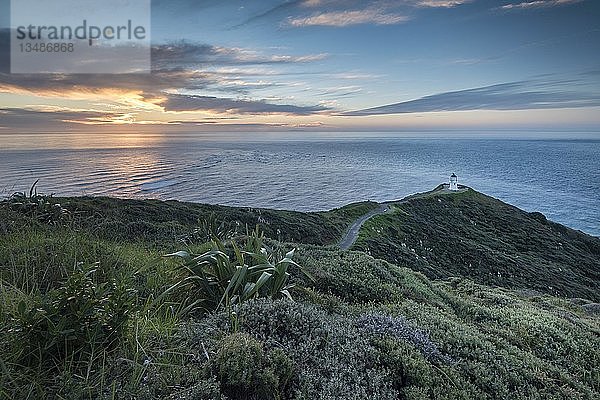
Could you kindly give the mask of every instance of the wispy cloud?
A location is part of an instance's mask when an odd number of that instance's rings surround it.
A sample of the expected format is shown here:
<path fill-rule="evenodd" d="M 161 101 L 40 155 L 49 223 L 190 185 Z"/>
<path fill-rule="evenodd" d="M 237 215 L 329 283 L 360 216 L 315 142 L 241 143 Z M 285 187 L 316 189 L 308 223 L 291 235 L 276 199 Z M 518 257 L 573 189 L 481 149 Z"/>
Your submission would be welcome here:
<path fill-rule="evenodd" d="M 186 41 L 181 41 L 173 43 L 153 46 L 152 51 L 152 63 L 153 69 L 193 66 L 197 68 L 212 65 L 228 66 L 243 65 L 284 64 L 307 63 L 325 59 L 328 55 L 324 53 L 295 56 L 284 54 L 266 54 L 250 49 L 231 47 L 224 47 L 194 43 Z"/>
<path fill-rule="evenodd" d="M 287 19 L 287 25 L 294 27 L 321 26 L 342 27 L 361 24 L 392 25 L 402 23 L 408 21 L 410 17 L 396 13 L 390 13 L 382 9 L 367 9 L 363 10 L 335 11 L 315 14 L 305 17 Z"/>
<path fill-rule="evenodd" d="M 475 0 L 415 0 L 393 1 L 380 0 L 362 1 L 319 0 L 305 0 L 301 5 L 300 11 L 304 8 L 320 9 L 321 10 L 309 15 L 292 16 L 287 18 L 283 24 L 285 26 L 298 27 L 319 26 L 342 27 L 365 24 L 378 25 L 394 25 L 404 23 L 411 19 L 411 9 L 418 8 L 452 8 Z"/>
<path fill-rule="evenodd" d="M 300 6 L 304 6 L 311 7 L 315 6 L 320 5 L 321 1 L 317 0 L 290 0 L 292 1 L 287 0 L 282 3 L 276 4 L 275 6 L 271 7 L 266 10 L 255 15 L 232 27 L 232 29 L 236 29 L 255 22 L 258 22 L 266 18 L 280 17 L 282 13 L 284 13 L 294 9 Z"/>
<path fill-rule="evenodd" d="M 101 123 L 131 120 L 131 115 L 126 113 L 97 111 L 93 110 L 59 109 L 50 107 L 46 108 L 4 108 L 0 109 L 0 126 L 15 129 L 42 129 L 52 131 L 70 124 L 85 124 L 89 123 L 102 124 Z"/>
<path fill-rule="evenodd" d="M 329 97 L 340 98 L 344 97 L 355 96 L 363 92 L 363 90 L 361 87 L 354 85 L 345 86 L 333 87 L 324 88 L 322 92 L 319 95 L 322 97 Z"/>
<path fill-rule="evenodd" d="M 270 20 L 281 20 L 280 25 L 284 27 L 301 27 L 318 26 L 343 27 L 368 24 L 375 25 L 394 25 L 404 23 L 411 19 L 412 10 L 422 8 L 452 8 L 475 0 L 285 0 L 247 19 L 232 28 L 239 28 L 248 24 L 258 22 L 265 19 Z"/>
<path fill-rule="evenodd" d="M 533 1 L 523 1 L 525 2 L 507 4 L 500 7 L 500 8 L 505 10 L 520 9 L 526 9 L 545 8 L 565 5 L 578 3 L 584 0 L 535 0 Z"/>
<path fill-rule="evenodd" d="M 183 95 L 174 94 L 168 95 L 165 101 L 160 104 L 167 111 L 210 111 L 220 113 L 245 114 L 283 114 L 306 115 L 313 114 L 329 110 L 323 106 L 301 106 L 285 104 L 276 104 L 260 101 L 242 99 L 224 98 L 220 98 L 207 96 Z"/>
<path fill-rule="evenodd" d="M 377 107 L 349 112 L 343 115 L 360 116 L 431 112 L 477 110 L 515 110 L 538 109 L 596 107 L 600 106 L 600 92 L 588 86 L 582 74 L 582 79 L 565 81 L 559 80 L 535 80 L 506 83 L 470 89 L 440 93 L 413 100 Z"/>
<path fill-rule="evenodd" d="M 450 8 L 458 6 L 464 4 L 472 2 L 474 0 L 422 0 L 414 3 L 415 6 L 420 7 L 443 8 Z"/>

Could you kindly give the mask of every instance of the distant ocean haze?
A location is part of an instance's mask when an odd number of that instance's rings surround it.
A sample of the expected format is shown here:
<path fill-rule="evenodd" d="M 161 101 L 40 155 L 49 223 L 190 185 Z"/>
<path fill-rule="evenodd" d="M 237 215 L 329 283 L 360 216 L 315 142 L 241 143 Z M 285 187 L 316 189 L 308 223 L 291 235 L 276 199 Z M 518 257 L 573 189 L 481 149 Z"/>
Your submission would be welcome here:
<path fill-rule="evenodd" d="M 39 192 L 61 195 L 101 195 L 129 198 L 155 198 L 228 205 L 309 211 L 329 209 L 364 200 L 384 201 L 398 199 L 412 193 L 430 190 L 456 172 L 460 183 L 529 211 L 540 211 L 550 219 L 600 237 L 600 139 L 525 139 L 484 137 L 391 134 L 294 133 L 166 134 L 0 134 L 0 190 L 4 196 L 16 191 L 26 191 L 37 178 Z"/>

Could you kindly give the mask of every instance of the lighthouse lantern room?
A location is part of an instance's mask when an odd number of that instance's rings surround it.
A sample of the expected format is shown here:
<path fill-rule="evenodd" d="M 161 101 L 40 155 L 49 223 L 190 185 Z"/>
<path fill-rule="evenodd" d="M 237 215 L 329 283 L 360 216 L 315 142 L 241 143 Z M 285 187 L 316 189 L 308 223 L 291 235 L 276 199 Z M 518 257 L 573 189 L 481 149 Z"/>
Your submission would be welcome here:
<path fill-rule="evenodd" d="M 450 179 L 449 190 L 456 191 L 458 190 L 458 179 L 456 175 L 456 174 L 453 173 L 450 177 Z"/>

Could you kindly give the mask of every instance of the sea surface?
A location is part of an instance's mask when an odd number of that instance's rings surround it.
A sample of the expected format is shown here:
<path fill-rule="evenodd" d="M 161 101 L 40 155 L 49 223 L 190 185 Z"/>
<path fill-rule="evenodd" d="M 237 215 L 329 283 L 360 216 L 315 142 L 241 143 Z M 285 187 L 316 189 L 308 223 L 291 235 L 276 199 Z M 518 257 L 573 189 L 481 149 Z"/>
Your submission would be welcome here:
<path fill-rule="evenodd" d="M 146 134 L 0 134 L 0 194 L 4 197 L 16 191 L 25 191 L 39 178 L 38 191 L 60 195 L 104 195 L 127 198 L 157 198 L 227 205 L 310 211 L 331 209 L 353 202 L 367 200 L 381 201 L 399 199 L 409 194 L 430 190 L 456 172 L 461 183 L 529 211 L 540 211 L 550 219 L 600 237 L 600 139 L 524 138 L 519 135 L 509 138 L 493 136 L 373 133 L 292 133 Z"/>

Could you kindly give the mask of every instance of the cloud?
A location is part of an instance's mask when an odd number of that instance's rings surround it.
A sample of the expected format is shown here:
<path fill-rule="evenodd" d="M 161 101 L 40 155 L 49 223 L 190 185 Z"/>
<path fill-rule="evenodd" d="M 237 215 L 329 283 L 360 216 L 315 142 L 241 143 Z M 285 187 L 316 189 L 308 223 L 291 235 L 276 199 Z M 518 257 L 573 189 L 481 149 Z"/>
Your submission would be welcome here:
<path fill-rule="evenodd" d="M 287 25 L 294 27 L 319 26 L 344 27 L 353 25 L 364 24 L 387 25 L 392 25 L 402 23 L 408 21 L 410 17 L 396 13 L 389 13 L 381 9 L 366 9 L 364 10 L 338 11 L 326 12 L 312 15 L 307 17 L 291 18 L 287 19 Z"/>
<path fill-rule="evenodd" d="M 220 113 L 247 114 L 282 114 L 309 115 L 329 110 L 329 108 L 322 106 L 301 106 L 285 104 L 276 104 L 259 101 L 241 99 L 225 98 L 220 98 L 208 96 L 186 95 L 173 94 L 167 96 L 166 100 L 160 104 L 167 111 L 210 111 Z"/>
<path fill-rule="evenodd" d="M 309 15 L 287 17 L 282 26 L 300 27 L 315 26 L 344 27 L 363 24 L 382 25 L 394 25 L 404 23 L 412 18 L 404 12 L 414 8 L 451 8 L 474 1 L 472 0 L 415 0 L 395 1 L 377 0 L 369 1 L 307 0 L 300 4 L 305 8 L 322 8 L 319 12 Z"/>
<path fill-rule="evenodd" d="M 153 73 L 149 74 L 12 74 L 0 72 L 0 93 L 6 93 L 83 100 L 105 99 L 126 109 L 160 110 L 163 102 L 172 110 L 185 109 L 183 99 L 170 94 L 183 92 L 197 94 L 193 100 L 188 99 L 189 109 L 223 112 L 239 111 L 244 114 L 265 114 L 278 113 L 306 115 L 327 110 L 321 106 L 302 106 L 271 104 L 265 101 L 234 100 L 240 96 L 248 97 L 253 91 L 287 84 L 259 78 L 262 71 L 255 69 L 267 66 L 279 66 L 311 63 L 326 58 L 325 54 L 292 55 L 282 54 L 267 54 L 243 48 L 228 48 L 182 41 L 173 43 L 154 46 L 152 50 Z M 221 98 L 204 95 L 204 94 L 228 93 Z M 8 34 L 6 29 L 3 36 L 0 31 L 0 41 Z"/>
<path fill-rule="evenodd" d="M 318 5 L 322 2 L 318 1 L 304 0 L 295 0 L 289 1 L 287 0 L 284 2 L 276 5 L 262 12 L 247 19 L 241 23 L 236 25 L 232 27 L 232 29 L 239 28 L 252 23 L 257 22 L 263 19 L 272 17 L 277 16 L 283 13 L 298 7 L 299 6 L 311 6 Z"/>
<path fill-rule="evenodd" d="M 50 131 L 62 128 L 67 124 L 77 124 L 111 122 L 120 120 L 124 121 L 132 116 L 125 113 L 115 112 L 105 112 L 90 110 L 80 110 L 60 109 L 52 107 L 41 109 L 28 108 L 24 109 L 18 108 L 0 108 L 0 127 L 10 128 L 33 129 L 37 130 L 41 129 Z"/>
<path fill-rule="evenodd" d="M 452 111 L 477 110 L 515 110 L 565 108 L 595 107 L 600 106 L 600 92 L 589 87 L 589 83 L 583 80 L 555 81 L 543 81 L 537 80 L 506 83 L 470 89 L 441 93 L 423 97 L 418 99 L 377 107 L 344 113 L 344 115 L 357 116 Z"/>
<path fill-rule="evenodd" d="M 324 88 L 322 92 L 319 95 L 322 97 L 330 97 L 339 98 L 359 95 L 364 90 L 360 87 L 355 85 L 350 85 L 348 86 L 332 87 Z"/>
<path fill-rule="evenodd" d="M 238 28 L 247 24 L 264 20 L 271 21 L 279 19 L 283 21 L 279 24 L 284 27 L 299 27 L 318 26 L 343 27 L 366 24 L 379 25 L 394 25 L 404 23 L 411 19 L 410 14 L 411 9 L 418 8 L 452 8 L 475 0 L 287 0 L 279 2 L 274 6 L 247 19 L 232 28 Z"/>
<path fill-rule="evenodd" d="M 284 54 L 268 54 L 247 48 L 218 46 L 202 43 L 198 43 L 185 40 L 153 45 L 150 50 L 153 71 L 167 69 L 191 67 L 196 70 L 210 66 L 239 66 L 262 65 L 304 64 L 326 59 L 329 55 L 325 53 L 296 55 Z M 0 72 L 10 72 L 10 29 L 0 28 Z M 115 53 L 115 60 L 122 60 L 124 56 L 120 53 Z M 126 49 L 120 51 L 128 51 Z"/>
<path fill-rule="evenodd" d="M 565 5 L 578 3 L 584 0 L 536 0 L 534 1 L 526 1 L 518 3 L 508 4 L 501 6 L 500 9 L 508 10 L 517 9 L 526 9 L 545 8 Z"/>
<path fill-rule="evenodd" d="M 203 88 L 209 88 L 213 83 L 202 75 L 187 71 L 165 71 L 158 73 L 143 75 L 14 75 L 0 74 L 0 92 L 27 94 L 38 96 L 96 100 L 104 96 L 125 107 L 132 107 L 138 109 L 163 109 L 167 111 L 210 111 L 226 113 L 255 114 L 286 114 L 307 115 L 329 110 L 322 106 L 298 106 L 290 104 L 273 104 L 259 100 L 240 100 L 228 97 L 171 94 L 175 91 L 183 90 L 201 92 Z M 227 85 L 228 92 L 243 92 L 269 85 L 260 83 L 247 85 L 243 82 L 230 81 Z"/>
<path fill-rule="evenodd" d="M 423 0 L 417 1 L 414 5 L 418 7 L 443 8 L 450 8 L 458 6 L 464 4 L 472 2 L 474 0 Z"/>
<path fill-rule="evenodd" d="M 203 131 L 213 132 L 219 130 L 228 132 L 235 131 L 264 130 L 286 130 L 304 128 L 313 128 L 326 126 L 320 122 L 302 123 L 293 122 L 255 123 L 236 123 L 234 118 L 226 118 L 212 117 L 193 120 L 149 121 L 135 120 L 135 116 L 121 113 L 108 113 L 89 110 L 54 109 L 48 106 L 48 109 L 42 109 L 0 108 L 0 131 L 5 130 L 9 132 L 63 132 L 67 131 L 80 132 L 86 132 L 92 124 L 94 133 L 100 128 L 110 129 L 109 132 L 114 133 L 115 120 L 128 123 L 120 125 L 118 129 L 123 130 L 133 129 L 134 133 L 144 129 L 152 129 L 151 126 L 159 124 L 162 133 L 167 129 L 181 129 L 181 127 L 193 127 L 194 132 Z M 132 121 L 136 125 L 129 125 Z"/>
<path fill-rule="evenodd" d="M 173 43 L 152 46 L 152 64 L 153 70 L 164 68 L 184 67 L 188 66 L 203 67 L 210 65 L 230 66 L 291 64 L 300 63 L 308 63 L 325 59 L 328 55 L 324 53 L 295 56 L 282 54 L 264 54 L 250 49 L 221 47 L 205 44 L 199 44 L 186 41 L 181 41 Z"/>
<path fill-rule="evenodd" d="M 304 0 L 300 3 L 304 6 L 309 7 L 314 7 L 322 5 L 324 1 L 322 0 Z"/>
<path fill-rule="evenodd" d="M 185 87 L 191 90 L 197 90 L 208 87 L 215 83 L 202 73 L 182 70 L 173 70 L 157 72 L 152 74 L 107 75 L 101 74 L 88 74 L 84 75 L 74 74 L 6 74 L 0 73 L 0 92 L 32 95 L 42 97 L 57 97 L 79 99 L 95 98 L 101 96 L 110 97 L 118 101 L 123 96 L 134 94 L 158 95 L 165 90 Z"/>

